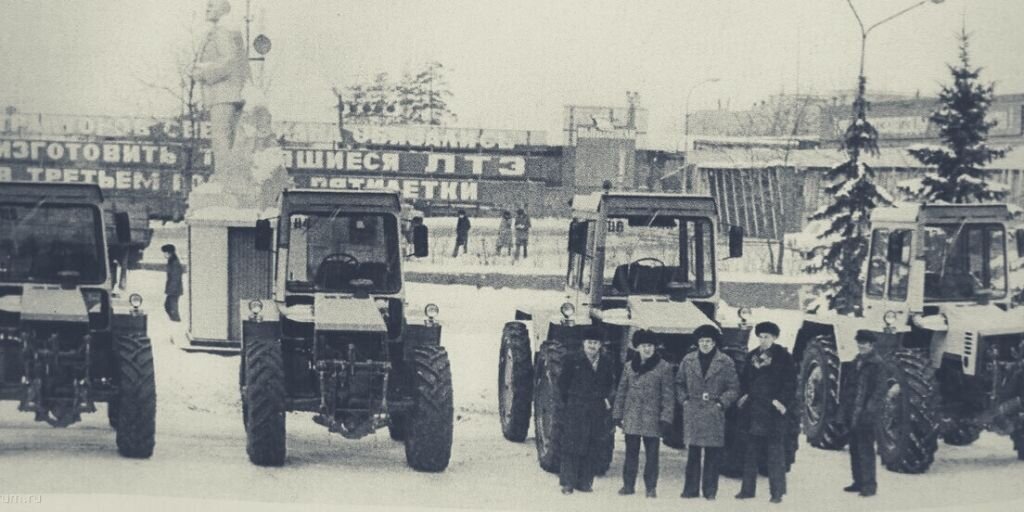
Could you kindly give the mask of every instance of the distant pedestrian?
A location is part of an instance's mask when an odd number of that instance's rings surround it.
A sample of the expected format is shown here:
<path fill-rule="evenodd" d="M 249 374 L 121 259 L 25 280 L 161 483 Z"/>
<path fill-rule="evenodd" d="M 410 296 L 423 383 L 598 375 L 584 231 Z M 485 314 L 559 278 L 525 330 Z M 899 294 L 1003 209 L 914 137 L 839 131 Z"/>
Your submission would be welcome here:
<path fill-rule="evenodd" d="M 173 322 L 180 322 L 180 318 L 178 306 L 179 299 L 183 292 L 183 286 L 182 281 L 183 269 L 176 253 L 176 247 L 172 244 L 166 244 L 160 248 L 167 261 L 165 291 L 166 297 L 164 306 L 169 319 Z"/>
<path fill-rule="evenodd" d="M 529 215 L 521 208 L 517 210 L 514 224 L 515 230 L 515 256 L 517 260 L 520 255 L 520 247 L 522 250 L 522 257 L 525 259 L 528 255 L 529 232 L 531 228 L 531 221 Z"/>
<path fill-rule="evenodd" d="M 659 472 L 659 458 L 660 436 L 668 436 L 671 432 L 675 403 L 672 367 L 656 353 L 655 339 L 649 331 L 641 330 L 635 334 L 632 341 L 635 349 L 622 373 L 615 397 L 613 416 L 616 425 L 624 430 L 626 449 L 623 470 L 623 486 L 619 491 L 620 495 L 634 495 L 639 462 L 639 452 L 642 441 L 645 454 L 644 481 L 647 497 L 655 498 Z"/>
<path fill-rule="evenodd" d="M 501 255 L 504 248 L 509 256 L 512 254 L 513 246 L 513 238 L 512 217 L 511 212 L 506 210 L 502 212 L 499 224 L 496 245 L 496 251 L 497 255 Z"/>
<path fill-rule="evenodd" d="M 560 484 L 562 494 L 571 494 L 574 490 L 591 493 L 594 475 L 600 452 L 610 436 L 611 412 L 615 389 L 614 363 L 610 357 L 602 354 L 602 332 L 598 329 L 588 328 L 583 334 L 582 350 L 568 354 L 558 381 L 558 387 L 563 403 L 558 419 L 560 454 Z"/>
<path fill-rule="evenodd" d="M 853 483 L 843 489 L 848 492 L 855 492 L 864 497 L 873 496 L 877 493 L 875 438 L 875 425 L 886 389 L 881 380 L 883 361 L 875 350 L 876 337 L 872 332 L 865 330 L 858 330 L 855 336 L 859 353 L 856 357 L 851 368 L 853 372 L 848 381 L 851 385 L 842 387 L 841 406 L 842 418 L 850 433 L 850 441 L 849 450 Z"/>
<path fill-rule="evenodd" d="M 780 503 L 786 491 L 786 457 L 784 445 L 789 428 L 789 420 L 786 415 L 795 397 L 796 373 L 792 357 L 785 348 L 774 343 L 780 334 L 779 326 L 771 322 L 761 322 L 754 327 L 759 340 L 759 347 L 749 353 L 741 380 L 742 395 L 738 403 L 740 407 L 740 430 L 746 434 L 742 486 L 737 499 L 753 498 L 756 493 L 756 483 L 760 461 L 764 459 L 768 469 L 771 499 L 771 503 Z"/>
<path fill-rule="evenodd" d="M 684 429 L 683 434 L 688 450 L 684 487 L 681 498 L 697 498 L 701 490 L 708 501 L 716 499 L 723 448 L 725 444 L 725 412 L 739 396 L 740 386 L 734 362 L 717 348 L 721 338 L 720 330 L 710 325 L 704 325 L 694 331 L 698 350 L 685 355 L 675 376 L 677 399 L 683 408 Z"/>
<path fill-rule="evenodd" d="M 457 257 L 460 246 L 463 250 L 463 254 L 466 254 L 468 250 L 468 237 L 471 226 L 471 223 L 464 209 L 458 210 L 458 215 L 456 227 L 456 241 L 452 256 Z"/>

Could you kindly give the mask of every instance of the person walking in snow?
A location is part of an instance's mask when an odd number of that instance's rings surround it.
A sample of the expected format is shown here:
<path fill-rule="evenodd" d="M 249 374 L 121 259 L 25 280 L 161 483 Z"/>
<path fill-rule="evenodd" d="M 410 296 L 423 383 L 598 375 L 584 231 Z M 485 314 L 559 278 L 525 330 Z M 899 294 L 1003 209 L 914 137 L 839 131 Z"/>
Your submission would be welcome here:
<path fill-rule="evenodd" d="M 719 466 L 725 441 L 725 412 L 739 396 L 739 380 L 733 360 L 716 348 L 722 336 L 716 327 L 704 324 L 693 332 L 699 349 L 685 355 L 675 376 L 677 401 L 682 405 L 684 425 L 683 436 L 688 449 L 684 488 L 681 497 L 686 498 L 696 498 L 702 492 L 707 501 L 716 499 L 719 477 Z"/>
<path fill-rule="evenodd" d="M 640 330 L 633 337 L 632 341 L 635 348 L 622 374 L 615 397 L 613 416 L 616 425 L 624 430 L 626 449 L 623 470 L 623 486 L 619 491 L 620 495 L 634 495 L 639 463 L 641 441 L 645 452 L 644 481 L 647 497 L 655 498 L 659 472 L 659 458 L 660 436 L 669 435 L 672 425 L 675 403 L 672 366 L 657 355 L 654 336 L 648 331 Z"/>
<path fill-rule="evenodd" d="M 471 227 L 471 223 L 464 209 L 458 210 L 458 215 L 456 227 L 456 241 L 452 256 L 457 257 L 460 246 L 463 250 L 463 254 L 466 254 L 468 250 L 468 235 Z"/>
<path fill-rule="evenodd" d="M 160 249 L 167 260 L 165 290 L 166 297 L 164 307 L 169 319 L 173 322 L 180 322 L 180 317 L 178 304 L 179 299 L 183 292 L 183 286 L 182 282 L 183 268 L 176 254 L 176 247 L 172 244 L 165 244 Z"/>
<path fill-rule="evenodd" d="M 513 248 L 513 238 L 512 217 L 511 212 L 504 210 L 501 215 L 496 243 L 496 254 L 500 256 L 502 253 L 503 249 L 507 249 L 507 254 L 511 256 Z"/>
<path fill-rule="evenodd" d="M 515 230 L 515 258 L 519 260 L 520 248 L 522 248 L 522 256 L 525 260 L 528 254 L 529 232 L 531 228 L 531 221 L 529 215 L 521 208 L 517 210 L 514 224 Z"/>

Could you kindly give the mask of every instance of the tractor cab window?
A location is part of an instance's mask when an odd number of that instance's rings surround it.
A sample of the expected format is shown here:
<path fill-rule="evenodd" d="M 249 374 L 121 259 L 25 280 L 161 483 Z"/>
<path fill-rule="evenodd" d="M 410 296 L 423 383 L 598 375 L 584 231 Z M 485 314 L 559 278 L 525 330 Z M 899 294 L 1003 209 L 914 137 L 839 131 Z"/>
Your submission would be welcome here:
<path fill-rule="evenodd" d="M 607 219 L 604 276 L 606 295 L 669 294 L 676 290 L 685 290 L 688 297 L 707 297 L 714 294 L 715 290 L 713 227 L 708 218 L 674 217 L 656 214 L 652 216 L 636 216 Z"/>
<path fill-rule="evenodd" d="M 973 300 L 981 294 L 995 299 L 1005 297 L 1007 289 L 1005 232 L 1000 224 L 960 224 L 927 225 L 924 232 L 924 257 L 926 262 L 925 285 L 925 299 L 936 301 Z"/>
<path fill-rule="evenodd" d="M 399 291 L 400 281 L 397 220 L 392 215 L 351 213 L 335 211 L 331 212 L 292 214 L 289 219 L 289 245 L 287 286 L 292 291 L 354 292 L 358 286 L 369 286 L 370 292 L 389 293 Z"/>
<path fill-rule="evenodd" d="M 0 204 L 0 282 L 29 282 L 58 283 L 66 281 L 69 276 L 77 283 L 98 284 L 105 280 L 106 274 L 100 212 L 97 207 L 88 206 L 51 205 L 44 202 L 37 204 Z"/>
<path fill-rule="evenodd" d="M 872 232 L 870 259 L 868 269 L 868 275 L 866 285 L 866 295 L 874 297 L 882 297 L 885 289 L 887 265 L 886 261 L 890 229 L 882 228 L 876 229 Z"/>

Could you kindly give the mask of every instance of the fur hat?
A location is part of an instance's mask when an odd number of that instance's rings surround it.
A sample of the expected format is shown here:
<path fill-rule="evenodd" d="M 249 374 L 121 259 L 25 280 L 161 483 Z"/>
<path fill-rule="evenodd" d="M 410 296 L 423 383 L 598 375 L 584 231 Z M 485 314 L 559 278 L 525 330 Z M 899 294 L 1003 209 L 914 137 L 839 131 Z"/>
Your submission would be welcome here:
<path fill-rule="evenodd" d="M 652 332 L 646 329 L 642 329 L 635 332 L 631 340 L 634 347 L 638 347 L 643 344 L 648 344 L 657 345 L 656 335 Z"/>
<path fill-rule="evenodd" d="M 717 345 L 721 340 L 721 333 L 715 326 L 706 324 L 699 327 L 693 331 L 695 340 L 699 340 L 702 338 L 711 338 Z"/>
<path fill-rule="evenodd" d="M 176 253 L 176 249 L 174 245 L 172 244 L 165 244 L 161 246 L 161 251 L 167 253 L 174 254 Z"/>
<path fill-rule="evenodd" d="M 856 332 L 855 339 L 858 343 L 876 343 L 877 339 L 876 335 L 872 332 L 867 330 L 861 329 Z"/>
<path fill-rule="evenodd" d="M 603 341 L 604 337 L 604 333 L 602 329 L 593 325 L 588 325 L 582 329 L 580 337 L 581 341 L 590 339 L 595 340 L 599 340 Z"/>
<path fill-rule="evenodd" d="M 759 335 L 764 333 L 769 334 L 777 338 L 780 334 L 780 329 L 778 325 L 772 322 L 767 321 L 756 324 L 755 329 L 755 335 Z"/>

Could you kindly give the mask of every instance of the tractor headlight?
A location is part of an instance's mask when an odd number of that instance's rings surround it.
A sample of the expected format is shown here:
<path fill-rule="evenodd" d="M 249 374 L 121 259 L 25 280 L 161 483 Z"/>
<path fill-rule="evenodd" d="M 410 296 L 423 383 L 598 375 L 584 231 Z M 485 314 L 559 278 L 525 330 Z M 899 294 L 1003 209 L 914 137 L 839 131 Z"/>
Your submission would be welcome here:
<path fill-rule="evenodd" d="M 254 316 L 258 316 L 262 312 L 263 306 L 262 300 L 257 299 L 249 301 L 248 306 L 250 313 Z"/>
<path fill-rule="evenodd" d="M 752 312 L 749 307 L 741 307 L 737 310 L 737 314 L 741 322 L 746 323 L 750 319 Z"/>
<path fill-rule="evenodd" d="M 571 303 L 567 302 L 562 304 L 560 308 L 560 312 L 565 319 L 569 319 L 575 315 L 576 307 Z"/>
<path fill-rule="evenodd" d="M 439 308 L 436 304 L 430 303 L 425 306 L 424 311 L 425 316 L 431 321 L 435 320 L 439 313 Z"/>
<path fill-rule="evenodd" d="M 886 327 L 893 327 L 896 323 L 898 316 L 896 311 L 889 310 L 884 314 L 883 318 L 884 324 L 885 322 Z"/>
<path fill-rule="evenodd" d="M 143 298 L 140 294 L 136 293 L 132 293 L 129 297 L 129 303 L 133 308 L 138 309 L 140 308 L 143 302 Z"/>

